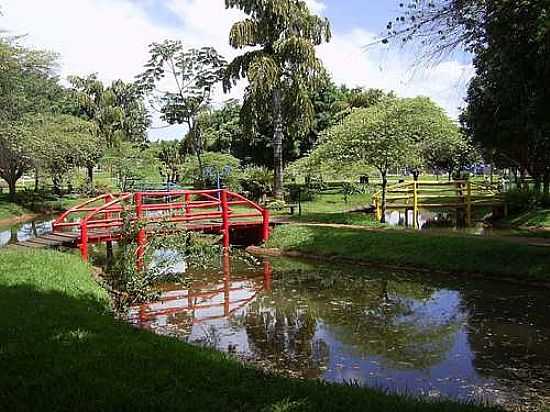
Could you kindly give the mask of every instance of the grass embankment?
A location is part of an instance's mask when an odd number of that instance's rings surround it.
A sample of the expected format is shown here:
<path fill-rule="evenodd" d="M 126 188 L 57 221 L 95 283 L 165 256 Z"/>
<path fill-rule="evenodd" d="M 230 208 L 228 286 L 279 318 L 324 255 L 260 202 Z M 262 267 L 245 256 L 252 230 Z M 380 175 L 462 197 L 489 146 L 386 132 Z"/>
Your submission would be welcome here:
<path fill-rule="evenodd" d="M 0 194 L 0 221 L 4 221 L 8 222 L 22 217 L 40 214 L 52 213 L 66 210 L 80 203 L 84 202 L 87 199 L 76 196 L 71 196 L 59 197 L 52 195 L 19 193 L 15 201 L 11 201 L 6 194 Z"/>
<path fill-rule="evenodd" d="M 550 209 L 538 209 L 529 211 L 519 214 L 507 217 L 498 222 L 499 223 L 516 227 L 533 228 L 539 228 L 546 229 L 550 231 Z"/>
<path fill-rule="evenodd" d="M 371 232 L 359 229 L 317 227 L 293 225 L 276 227 L 267 246 L 288 251 L 297 251 L 312 255 L 331 256 L 361 260 L 377 264 L 429 269 L 451 272 L 479 273 L 499 277 L 507 277 L 522 280 L 535 280 L 550 281 L 550 252 L 547 248 L 537 247 L 502 240 L 479 238 L 474 236 L 458 235 L 437 235 L 399 231 Z"/>
<path fill-rule="evenodd" d="M 484 409 L 449 402 L 428 403 L 350 386 L 327 384 L 315 381 L 300 381 L 269 375 L 231 359 L 218 352 L 188 345 L 177 340 L 134 329 L 121 321 L 115 320 L 109 310 L 108 295 L 90 278 L 89 269 L 76 256 L 49 251 L 7 251 L 0 251 L 0 300 L 2 304 L 0 335 L 0 411 L 48 411 L 65 410 L 94 411 L 138 411 L 169 410 L 212 411 L 216 410 L 333 411 L 480 411 Z"/>

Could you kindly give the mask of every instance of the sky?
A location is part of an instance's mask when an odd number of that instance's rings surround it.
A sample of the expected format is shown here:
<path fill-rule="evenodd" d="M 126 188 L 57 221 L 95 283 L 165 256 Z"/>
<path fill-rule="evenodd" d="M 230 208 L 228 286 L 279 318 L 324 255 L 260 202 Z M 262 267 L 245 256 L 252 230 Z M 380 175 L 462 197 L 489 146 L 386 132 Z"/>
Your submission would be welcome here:
<path fill-rule="evenodd" d="M 83 75 L 98 73 L 101 80 L 108 82 L 118 79 L 130 81 L 141 71 L 148 55 L 148 44 L 169 39 L 178 39 L 190 47 L 213 46 L 229 60 L 239 53 L 228 45 L 228 35 L 231 25 L 245 16 L 239 11 L 225 9 L 223 0 L 0 0 L 2 14 L 0 27 L 14 34 L 25 35 L 24 41 L 27 46 L 51 50 L 60 54 L 59 74 L 63 78 L 73 74 Z M 456 118 L 462 105 L 467 85 L 473 73 L 471 62 L 467 55 L 456 53 L 437 63 L 428 63 L 418 58 L 419 51 L 409 48 L 383 45 L 365 48 L 382 34 L 388 21 L 398 13 L 400 0 L 306 0 L 312 11 L 327 17 L 332 24 L 333 37 L 330 43 L 319 46 L 317 52 L 336 83 L 354 87 L 358 86 L 381 88 L 403 97 L 428 96 L 446 109 L 450 116 Z M 184 131 L 181 127 L 166 127 L 157 117 L 149 134 L 152 140 L 181 138 Z M 228 95 L 219 90 L 214 95 L 215 102 L 220 103 L 230 98 L 241 98 L 245 86 L 243 82 Z"/>

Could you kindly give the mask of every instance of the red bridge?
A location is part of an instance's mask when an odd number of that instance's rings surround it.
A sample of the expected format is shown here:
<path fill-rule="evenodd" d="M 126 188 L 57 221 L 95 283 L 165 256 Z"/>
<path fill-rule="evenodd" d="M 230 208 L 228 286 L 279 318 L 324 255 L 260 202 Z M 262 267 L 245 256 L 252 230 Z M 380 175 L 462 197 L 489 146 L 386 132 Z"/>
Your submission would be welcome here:
<path fill-rule="evenodd" d="M 138 254 L 143 252 L 147 236 L 156 233 L 162 223 L 172 223 L 176 229 L 223 235 L 223 245 L 226 249 L 231 246 L 233 236 L 245 231 L 255 231 L 263 243 L 269 239 L 269 211 L 239 194 L 223 189 L 219 190 L 189 190 L 157 191 L 102 195 L 79 205 L 62 214 L 53 224 L 53 232 L 33 241 L 47 246 L 61 245 L 79 247 L 84 260 L 88 260 L 88 248 L 90 244 L 117 241 L 123 236 L 124 215 L 128 216 L 131 222 L 143 222 L 142 227 L 137 234 Z"/>

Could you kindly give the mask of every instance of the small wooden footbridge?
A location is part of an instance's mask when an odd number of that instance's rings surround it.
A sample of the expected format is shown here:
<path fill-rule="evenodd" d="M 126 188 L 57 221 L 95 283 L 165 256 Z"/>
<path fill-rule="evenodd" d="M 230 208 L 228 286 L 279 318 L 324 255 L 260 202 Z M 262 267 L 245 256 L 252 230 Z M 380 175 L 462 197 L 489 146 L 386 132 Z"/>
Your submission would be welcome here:
<path fill-rule="evenodd" d="M 136 238 L 138 246 L 138 254 L 143 252 L 147 236 L 158 235 L 162 225 L 170 224 L 172 230 L 183 230 L 222 235 L 224 248 L 230 247 L 233 238 L 238 239 L 243 232 L 252 233 L 259 243 L 267 241 L 270 233 L 270 218 L 268 210 L 251 201 L 243 196 L 225 189 L 217 190 L 178 190 L 154 191 L 114 194 L 108 193 L 89 200 L 63 213 L 52 223 L 52 232 L 21 242 L 18 246 L 35 247 L 78 247 L 84 260 L 88 260 L 90 244 L 107 243 L 120 240 L 124 235 L 123 225 L 127 222 L 141 222 Z"/>
<path fill-rule="evenodd" d="M 412 226 L 417 226 L 419 211 L 426 210 L 455 211 L 466 226 L 472 226 L 472 212 L 474 208 L 485 208 L 492 209 L 494 214 L 506 215 L 507 211 L 503 193 L 489 185 L 477 183 L 466 180 L 459 180 L 455 181 L 417 181 L 405 182 L 387 187 L 385 199 L 381 191 L 376 193 L 373 197 L 375 213 L 378 220 L 382 218 L 384 200 L 386 204 L 386 210 L 404 210 L 407 221 L 409 212 L 412 212 Z"/>

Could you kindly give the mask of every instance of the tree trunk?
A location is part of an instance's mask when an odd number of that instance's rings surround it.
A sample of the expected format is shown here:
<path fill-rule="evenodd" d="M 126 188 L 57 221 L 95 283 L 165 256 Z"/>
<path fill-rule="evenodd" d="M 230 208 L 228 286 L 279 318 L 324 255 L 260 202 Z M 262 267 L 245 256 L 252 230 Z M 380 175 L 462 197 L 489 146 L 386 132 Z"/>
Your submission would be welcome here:
<path fill-rule="evenodd" d="M 90 192 L 93 193 L 95 192 L 94 186 L 93 173 L 94 166 L 92 165 L 88 165 L 86 166 L 87 170 L 87 178 Z"/>
<path fill-rule="evenodd" d="M 283 165 L 283 140 L 284 136 L 283 129 L 282 103 L 280 90 L 275 90 L 273 96 L 274 131 L 273 141 L 274 159 L 274 184 L 273 191 L 276 199 L 283 199 L 283 194 L 284 167 Z"/>
<path fill-rule="evenodd" d="M 382 173 L 382 210 L 381 223 L 386 223 L 386 210 L 387 204 L 386 200 L 387 182 L 388 184 L 387 176 L 387 172 L 383 172 L 385 173 Z"/>
<path fill-rule="evenodd" d="M 15 201 L 16 195 L 16 179 L 10 179 L 6 182 L 8 183 L 9 191 L 9 200 L 11 201 Z"/>
<path fill-rule="evenodd" d="M 37 192 L 39 191 L 39 173 L 38 169 L 35 169 L 34 178 L 34 191 Z"/>

